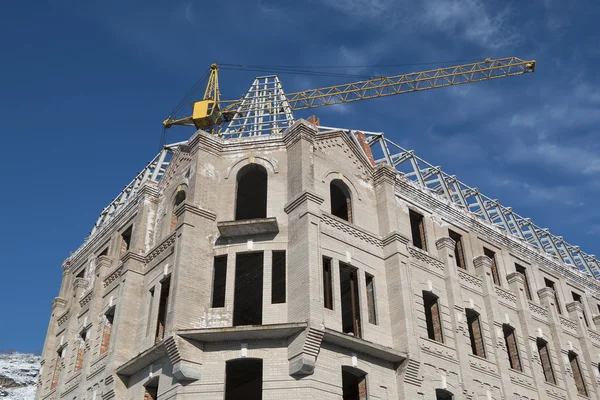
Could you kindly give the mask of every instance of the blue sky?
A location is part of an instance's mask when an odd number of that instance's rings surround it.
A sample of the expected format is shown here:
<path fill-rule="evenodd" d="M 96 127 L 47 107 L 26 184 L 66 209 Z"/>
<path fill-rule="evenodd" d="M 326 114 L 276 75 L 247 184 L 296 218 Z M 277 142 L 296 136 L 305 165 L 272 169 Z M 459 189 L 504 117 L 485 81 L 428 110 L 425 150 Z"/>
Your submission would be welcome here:
<path fill-rule="evenodd" d="M 0 78 L 4 176 L 0 201 L 2 280 L 0 298 L 4 311 L 0 333 L 0 349 L 12 348 L 22 351 L 42 351 L 52 300 L 59 292 L 62 261 L 83 242 L 100 212 L 157 152 L 162 121 L 212 62 L 276 65 L 328 65 L 351 66 L 403 64 L 509 56 L 537 59 L 536 74 L 313 110 L 325 125 L 385 132 L 388 137 L 479 190 L 590 253 L 599 252 L 600 216 L 600 160 L 598 135 L 600 94 L 598 68 L 600 56 L 598 21 L 600 6 L 591 1 L 531 1 L 428 0 L 409 2 L 390 0 L 227 1 L 219 2 L 129 0 L 93 2 L 58 0 L 51 4 L 9 1 L 0 16 L 1 71 Z M 220 76 L 223 98 L 239 98 L 253 81 L 254 72 L 222 71 Z M 341 78 L 285 75 L 279 76 L 287 92 L 349 81 Z M 340 71 L 365 75 L 388 75 L 419 70 L 419 66 L 345 68 Z M 183 140 L 193 132 L 173 129 L 168 141 Z"/>

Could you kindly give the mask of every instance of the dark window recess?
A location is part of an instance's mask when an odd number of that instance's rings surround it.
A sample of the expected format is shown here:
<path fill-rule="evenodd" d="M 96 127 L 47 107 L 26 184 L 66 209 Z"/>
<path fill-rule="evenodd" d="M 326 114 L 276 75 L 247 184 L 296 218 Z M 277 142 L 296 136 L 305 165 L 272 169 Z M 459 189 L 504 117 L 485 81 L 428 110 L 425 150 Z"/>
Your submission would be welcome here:
<path fill-rule="evenodd" d="M 176 230 L 175 229 L 177 225 L 178 219 L 178 218 L 175 214 L 175 210 L 179 205 L 185 201 L 186 197 L 186 192 L 183 190 L 179 190 L 176 194 L 175 196 L 172 213 L 170 231 Z"/>
<path fill-rule="evenodd" d="M 257 164 L 249 164 L 241 169 L 237 175 L 237 186 L 236 205 L 235 220 L 241 220 L 266 218 L 267 210 L 267 172 L 264 167 Z"/>
<path fill-rule="evenodd" d="M 522 274 L 524 279 L 524 286 L 526 294 L 526 297 L 530 300 L 532 300 L 532 295 L 531 290 L 528 279 L 526 268 L 518 264 L 515 264 L 516 272 L 518 272 Z"/>
<path fill-rule="evenodd" d="M 153 286 L 149 291 L 150 298 L 149 305 L 147 323 L 147 327 L 146 334 L 147 336 L 150 332 L 152 320 L 152 315 L 153 311 L 154 303 L 155 288 Z"/>
<path fill-rule="evenodd" d="M 323 256 L 323 289 L 324 303 L 324 307 L 328 309 L 333 310 L 333 304 L 332 281 L 332 272 L 331 259 Z"/>
<path fill-rule="evenodd" d="M 108 248 L 105 248 L 98 256 L 98 257 L 107 256 L 108 256 Z"/>
<path fill-rule="evenodd" d="M 272 256 L 272 287 L 271 300 L 272 304 L 280 304 L 286 302 L 286 251 L 273 251 Z"/>
<path fill-rule="evenodd" d="M 453 400 L 454 398 L 453 394 L 450 392 L 446 390 L 442 389 L 436 389 L 436 400 Z"/>
<path fill-rule="evenodd" d="M 454 251 L 456 266 L 462 269 L 466 269 L 466 264 L 464 256 L 464 248 L 462 239 L 461 235 L 449 229 L 449 235 L 455 242 Z"/>
<path fill-rule="evenodd" d="M 342 369 L 342 380 L 343 400 L 366 400 L 368 397 L 367 393 L 366 374 L 355 368 L 344 366 Z"/>
<path fill-rule="evenodd" d="M 442 329 L 440 308 L 439 304 L 438 297 L 431 292 L 427 291 L 423 291 L 424 311 L 425 315 L 428 338 L 439 342 L 443 342 L 443 338 Z"/>
<path fill-rule="evenodd" d="M 597 304 L 598 311 L 600 314 L 600 304 Z"/>
<path fill-rule="evenodd" d="M 577 354 L 569 350 L 568 356 L 576 387 L 579 394 L 587 397 L 588 395 L 586 386 L 584 380 Z"/>
<path fill-rule="evenodd" d="M 57 352 L 55 366 L 54 364 L 54 369 L 51 383 L 50 390 L 54 390 L 57 386 L 60 375 L 60 372 L 62 368 L 62 363 L 63 353 L 64 349 L 62 349 Z"/>
<path fill-rule="evenodd" d="M 122 256 L 126 252 L 129 250 L 131 242 L 132 232 L 132 227 L 130 227 L 124 231 L 121 235 L 122 240 L 121 241 L 121 248 L 120 255 Z"/>
<path fill-rule="evenodd" d="M 495 256 L 495 252 L 486 248 L 484 248 L 484 255 L 490 258 L 492 262 L 491 267 L 491 269 L 493 281 L 496 285 L 500 285 L 500 279 L 499 274 L 496 257 Z"/>
<path fill-rule="evenodd" d="M 224 307 L 225 305 L 226 274 L 227 270 L 227 256 L 227 255 L 214 257 L 213 283 L 212 302 L 211 307 L 215 308 Z"/>
<path fill-rule="evenodd" d="M 100 353 L 101 355 L 105 353 L 110 349 L 110 345 L 114 320 L 115 307 L 114 306 L 108 310 L 105 314 L 104 326 L 102 332 L 102 337 L 100 347 Z"/>
<path fill-rule="evenodd" d="M 582 306 L 582 312 L 585 324 L 589 329 L 589 323 L 586 314 L 581 295 L 578 294 L 574 292 L 572 292 L 572 296 L 574 301 L 579 302 Z"/>
<path fill-rule="evenodd" d="M 226 366 L 225 400 L 262 400 L 262 385 L 263 363 L 262 359 L 243 358 L 227 361 Z"/>
<path fill-rule="evenodd" d="M 361 327 L 358 288 L 357 270 L 351 266 L 341 263 L 340 264 L 340 281 L 342 324 L 343 333 L 351 333 L 357 337 L 361 337 Z"/>
<path fill-rule="evenodd" d="M 376 306 L 375 297 L 374 281 L 374 277 L 368 274 L 365 274 L 366 291 L 367 295 L 368 317 L 369 323 L 377 324 Z"/>
<path fill-rule="evenodd" d="M 76 278 L 84 278 L 85 276 L 85 268 L 83 268 L 76 276 Z"/>
<path fill-rule="evenodd" d="M 559 314 L 563 314 L 562 313 L 558 297 L 558 294 L 556 288 L 555 283 L 549 279 L 545 278 L 544 279 L 545 285 L 547 288 L 551 288 L 554 292 L 555 305 L 556 309 Z"/>
<path fill-rule="evenodd" d="M 263 252 L 257 252 L 255 253 L 244 253 L 236 255 L 235 290 L 234 297 L 233 326 L 252 325 L 262 325 L 263 303 Z"/>
<path fill-rule="evenodd" d="M 331 213 L 336 216 L 349 222 L 352 222 L 352 217 L 351 198 L 350 193 L 347 187 L 344 182 L 338 179 L 331 180 L 330 187 Z"/>
<path fill-rule="evenodd" d="M 161 282 L 161 287 L 159 305 L 158 315 L 157 322 L 156 337 L 155 342 L 157 343 L 164 339 L 165 332 L 166 326 L 166 320 L 168 312 L 168 305 L 170 286 L 170 276 Z"/>
<path fill-rule="evenodd" d="M 157 400 L 158 398 L 158 379 L 153 379 L 144 386 L 145 390 L 144 396 L 144 400 Z"/>
<path fill-rule="evenodd" d="M 426 251 L 427 249 L 425 237 L 424 222 L 424 216 L 411 210 L 409 212 L 412 238 L 413 245 L 416 247 Z"/>
<path fill-rule="evenodd" d="M 506 349 L 510 365 L 511 368 L 522 372 L 522 368 L 518 348 L 518 344 L 516 334 L 514 328 L 506 324 L 503 324 L 503 329 Z"/>
<path fill-rule="evenodd" d="M 538 338 L 537 341 L 537 346 L 538 352 L 542 367 L 545 379 L 548 383 L 556 384 L 556 381 L 552 365 L 551 358 L 547 342 L 543 340 Z"/>
<path fill-rule="evenodd" d="M 471 309 L 466 309 L 466 314 L 471 346 L 472 352 L 475 355 L 484 358 L 486 357 L 484 345 L 483 333 L 482 331 L 480 315 L 475 311 Z"/>

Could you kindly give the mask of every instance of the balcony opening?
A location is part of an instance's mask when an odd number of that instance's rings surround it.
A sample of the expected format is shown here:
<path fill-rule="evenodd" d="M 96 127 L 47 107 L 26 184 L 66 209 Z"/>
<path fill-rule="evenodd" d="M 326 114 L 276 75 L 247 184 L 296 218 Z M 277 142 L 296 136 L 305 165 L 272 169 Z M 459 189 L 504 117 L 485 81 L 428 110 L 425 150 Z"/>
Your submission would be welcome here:
<path fill-rule="evenodd" d="M 322 260 L 323 264 L 323 289 L 324 307 L 328 309 L 333 310 L 333 304 L 332 281 L 332 272 L 331 259 L 324 256 Z"/>
<path fill-rule="evenodd" d="M 267 172 L 265 168 L 257 164 L 249 164 L 242 168 L 237 175 L 237 188 L 236 201 L 235 220 L 241 220 L 267 218 Z"/>
<path fill-rule="evenodd" d="M 352 334 L 357 337 L 361 337 L 361 324 L 358 291 L 358 287 L 357 270 L 351 266 L 341 263 L 340 264 L 340 280 L 342 327 L 344 333 Z"/>
<path fill-rule="evenodd" d="M 366 377 L 367 375 L 363 372 L 353 367 L 343 366 L 342 369 L 342 382 L 343 400 L 365 400 L 368 398 Z"/>
<path fill-rule="evenodd" d="M 466 313 L 468 328 L 470 339 L 472 354 L 480 357 L 484 358 L 486 357 L 485 352 L 483 335 L 480 316 L 475 310 L 471 309 L 466 309 Z"/>
<path fill-rule="evenodd" d="M 455 242 L 454 251 L 456 266 L 462 269 L 467 269 L 464 254 L 464 247 L 462 239 L 462 235 L 459 234 L 449 229 L 449 235 Z"/>
<path fill-rule="evenodd" d="M 507 324 L 503 324 L 503 329 L 506 349 L 509 362 L 511 368 L 522 372 L 522 368 L 518 348 L 518 344 L 515 329 Z"/>
<path fill-rule="evenodd" d="M 156 335 L 155 344 L 163 340 L 165 336 L 166 325 L 167 321 L 168 310 L 168 306 L 170 287 L 170 277 L 168 277 L 161 282 L 161 289 L 160 294 L 158 315 L 157 322 Z"/>
<path fill-rule="evenodd" d="M 484 255 L 490 258 L 492 262 L 491 267 L 492 276 L 494 284 L 499 285 L 501 284 L 499 274 L 496 257 L 495 256 L 495 252 L 486 248 L 484 248 Z"/>
<path fill-rule="evenodd" d="M 132 226 L 131 226 L 125 230 L 121 235 L 121 250 L 120 255 L 122 256 L 129 250 L 131 242 L 132 234 Z"/>
<path fill-rule="evenodd" d="M 429 291 L 423 291 L 422 293 L 423 297 L 424 311 L 426 322 L 426 326 L 428 338 L 439 342 L 443 342 L 443 337 L 439 299 L 436 295 Z"/>
<path fill-rule="evenodd" d="M 212 300 L 211 307 L 216 308 L 225 307 L 226 282 L 227 264 L 227 255 L 220 256 L 214 257 L 213 285 Z"/>
<path fill-rule="evenodd" d="M 252 325 L 262 325 L 263 303 L 263 252 L 256 252 L 254 253 L 244 253 L 236 255 L 235 288 L 234 299 L 233 326 Z"/>
<path fill-rule="evenodd" d="M 331 214 L 348 222 L 352 222 L 352 205 L 350 191 L 344 182 L 338 178 L 331 181 L 330 186 Z"/>
<path fill-rule="evenodd" d="M 231 360 L 226 362 L 225 400 L 262 400 L 262 389 L 263 359 L 242 358 L 244 359 Z"/>
<path fill-rule="evenodd" d="M 271 304 L 279 304 L 286 303 L 286 251 L 273 251 L 272 256 L 272 273 Z"/>
<path fill-rule="evenodd" d="M 418 248 L 427 251 L 424 223 L 424 217 L 420 214 L 411 210 L 409 212 L 411 229 L 412 239 L 413 245 Z"/>
<path fill-rule="evenodd" d="M 436 389 L 436 400 L 453 400 L 454 398 L 453 394 L 450 392 L 444 389 Z"/>
<path fill-rule="evenodd" d="M 550 352 L 548 347 L 548 343 L 542 339 L 538 338 L 537 341 L 537 348 L 543 371 L 546 382 L 553 383 L 551 384 L 556 384 L 556 380 L 553 369 L 551 359 Z"/>

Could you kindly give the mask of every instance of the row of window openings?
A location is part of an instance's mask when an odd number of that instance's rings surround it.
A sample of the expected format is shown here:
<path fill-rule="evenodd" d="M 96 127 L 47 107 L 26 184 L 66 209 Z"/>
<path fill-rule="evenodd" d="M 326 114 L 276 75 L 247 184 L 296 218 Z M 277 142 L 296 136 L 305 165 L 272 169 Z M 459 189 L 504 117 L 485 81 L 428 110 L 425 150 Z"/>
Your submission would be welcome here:
<path fill-rule="evenodd" d="M 444 342 L 439 298 L 429 291 L 423 291 L 423 300 L 427 331 L 429 339 L 440 342 Z M 471 309 L 466 309 L 466 318 L 472 354 L 479 357 L 486 358 L 483 333 L 480 316 L 477 312 Z M 503 324 L 503 330 L 505 345 L 510 367 L 515 370 L 522 371 L 522 366 L 518 349 L 518 344 L 515 329 L 507 324 Z M 548 343 L 542 339 L 538 338 L 537 343 L 538 353 L 546 381 L 553 384 L 557 383 L 554 373 L 549 352 Z M 587 396 L 587 392 L 580 368 L 577 354 L 573 352 L 569 352 L 569 361 L 572 368 L 576 386 L 579 393 Z"/>

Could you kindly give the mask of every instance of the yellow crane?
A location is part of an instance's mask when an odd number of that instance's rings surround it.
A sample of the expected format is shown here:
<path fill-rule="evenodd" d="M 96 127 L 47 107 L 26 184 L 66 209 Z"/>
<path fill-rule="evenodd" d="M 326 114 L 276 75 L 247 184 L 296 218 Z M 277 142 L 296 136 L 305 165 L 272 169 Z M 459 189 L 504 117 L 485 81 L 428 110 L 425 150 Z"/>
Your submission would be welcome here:
<path fill-rule="evenodd" d="M 508 57 L 496 59 L 485 59 L 484 61 L 386 77 L 380 77 L 349 83 L 285 94 L 290 111 L 299 110 L 407 93 L 518 75 L 535 72 L 536 60 L 523 60 L 516 57 Z M 174 125 L 194 126 L 198 129 L 214 131 L 217 126 L 232 119 L 244 100 L 220 100 L 218 72 L 220 67 L 216 64 L 212 64 L 210 68 L 210 74 L 203 99 L 194 103 L 192 107 L 193 111 L 191 116 L 179 119 L 171 119 L 170 115 L 163 123 L 164 127 L 168 128 Z"/>

